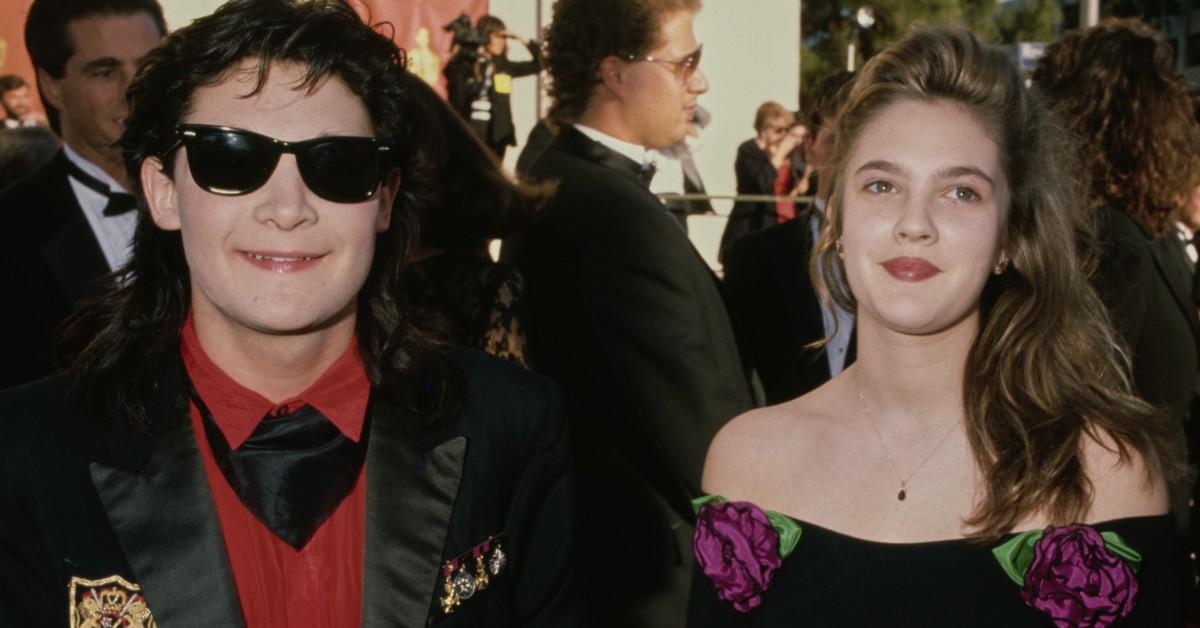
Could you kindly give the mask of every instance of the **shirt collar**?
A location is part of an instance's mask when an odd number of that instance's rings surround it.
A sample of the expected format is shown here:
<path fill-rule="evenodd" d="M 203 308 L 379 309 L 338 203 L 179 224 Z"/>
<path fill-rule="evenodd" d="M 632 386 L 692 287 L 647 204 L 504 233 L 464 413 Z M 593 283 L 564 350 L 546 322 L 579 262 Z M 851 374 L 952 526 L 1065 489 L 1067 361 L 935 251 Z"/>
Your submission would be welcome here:
<path fill-rule="evenodd" d="M 67 144 L 63 143 L 64 152 L 67 158 L 87 174 L 92 176 L 109 187 L 110 192 L 130 193 L 125 187 L 97 165 L 82 157 Z"/>
<path fill-rule="evenodd" d="M 642 146 L 624 141 L 595 129 L 579 123 L 574 123 L 575 128 L 589 138 L 622 155 L 642 166 L 654 162 L 654 157 L 651 151 Z"/>
<path fill-rule="evenodd" d="M 294 397 L 277 404 L 236 382 L 208 357 L 201 346 L 195 331 L 190 312 L 181 334 L 181 355 L 189 376 L 198 394 L 211 411 L 215 422 L 232 448 L 236 449 L 251 435 L 261 420 L 270 413 L 293 411 L 305 404 L 311 405 L 334 424 L 344 435 L 357 442 L 361 436 L 370 389 L 370 385 L 357 350 L 357 337 L 353 339 L 342 355 L 307 389 Z"/>

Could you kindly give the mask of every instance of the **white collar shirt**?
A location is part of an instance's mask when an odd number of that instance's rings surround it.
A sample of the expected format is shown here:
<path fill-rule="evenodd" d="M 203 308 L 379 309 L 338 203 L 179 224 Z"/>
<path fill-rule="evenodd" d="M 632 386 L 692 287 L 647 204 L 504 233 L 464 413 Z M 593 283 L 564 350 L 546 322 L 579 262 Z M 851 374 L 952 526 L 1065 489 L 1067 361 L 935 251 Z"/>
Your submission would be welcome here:
<path fill-rule="evenodd" d="M 103 212 L 109 201 L 108 196 L 93 189 L 69 176 L 71 188 L 97 240 L 109 266 L 109 270 L 115 270 L 125 265 L 131 254 L 131 242 L 137 222 L 138 212 L 132 211 L 114 216 L 106 216 Z M 66 157 L 84 172 L 105 184 L 114 192 L 129 193 L 124 187 L 101 168 L 81 156 L 65 143 L 63 146 Z"/>

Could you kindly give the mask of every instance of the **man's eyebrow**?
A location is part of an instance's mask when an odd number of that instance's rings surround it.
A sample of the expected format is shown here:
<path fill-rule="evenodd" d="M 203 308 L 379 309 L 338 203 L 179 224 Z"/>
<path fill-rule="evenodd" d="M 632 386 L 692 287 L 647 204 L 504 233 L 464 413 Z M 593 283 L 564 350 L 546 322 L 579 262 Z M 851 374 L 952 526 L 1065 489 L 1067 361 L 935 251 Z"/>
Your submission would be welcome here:
<path fill-rule="evenodd" d="M 981 178 L 987 182 L 989 186 L 995 189 L 996 185 L 995 181 L 981 169 L 974 166 L 961 165 L 944 168 L 937 173 L 938 178 L 951 178 L 963 176 L 972 176 Z"/>
<path fill-rule="evenodd" d="M 82 66 L 81 70 L 85 72 L 90 72 L 98 70 L 107 69 L 120 66 L 120 61 L 113 57 L 103 57 L 89 61 Z"/>

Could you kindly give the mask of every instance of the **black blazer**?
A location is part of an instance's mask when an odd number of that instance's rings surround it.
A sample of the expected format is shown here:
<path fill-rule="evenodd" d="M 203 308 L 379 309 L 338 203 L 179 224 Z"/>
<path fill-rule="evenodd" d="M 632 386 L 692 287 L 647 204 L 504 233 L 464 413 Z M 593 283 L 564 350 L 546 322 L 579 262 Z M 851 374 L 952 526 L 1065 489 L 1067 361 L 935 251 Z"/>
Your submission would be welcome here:
<path fill-rule="evenodd" d="M 572 490 L 566 435 L 557 394 L 550 382 L 480 352 L 463 352 L 460 357 L 469 395 L 460 415 L 433 427 L 373 391 L 367 462 L 363 606 L 363 626 L 578 626 L 571 601 Z M 140 587 L 159 626 L 241 626 L 243 621 L 217 518 L 188 414 L 180 367 L 163 378 L 161 408 L 153 438 L 98 425 L 68 399 L 61 375 L 0 393 L 0 416 L 6 436 L 0 447 L 0 626 L 61 626 L 68 615 L 68 585 L 73 577 L 95 580 L 117 575 Z M 487 588 L 446 617 L 438 602 L 444 588 L 442 564 L 501 532 L 509 563 Z"/>
<path fill-rule="evenodd" d="M 535 367 L 560 383 L 575 443 L 581 490 L 581 533 L 589 537 L 589 570 L 610 576 L 615 603 L 646 593 L 668 569 L 690 561 L 690 547 L 678 547 L 674 533 L 692 517 L 689 501 L 699 493 L 700 476 L 707 449 L 717 430 L 735 416 L 751 408 L 751 396 L 716 279 L 673 218 L 639 178 L 639 165 L 590 139 L 572 127 L 563 130 L 532 168 L 533 179 L 560 181 L 555 200 L 526 232 L 505 242 L 503 254 L 526 277 L 528 334 Z M 587 588 L 603 587 L 605 575 L 596 575 Z"/>
<path fill-rule="evenodd" d="M 58 327 L 97 278 L 109 272 L 108 263 L 69 183 L 67 172 L 67 158 L 61 149 L 52 159 L 37 170 L 0 192 L 0 222 L 5 226 L 0 232 L 0 294 L 5 295 L 6 306 L 0 309 L 0 346 L 4 349 L 0 361 L 0 389 L 44 377 L 52 371 L 50 349 Z"/>
<path fill-rule="evenodd" d="M 1147 226 L 1114 207 L 1107 207 L 1101 213 L 1101 259 L 1093 282 L 1113 317 L 1113 322 L 1131 351 L 1134 381 L 1138 393 L 1150 403 L 1168 409 L 1172 417 L 1186 424 L 1196 392 L 1198 357 L 1200 353 L 1200 324 L 1191 298 L 1192 278 L 1181 242 L 1173 236 L 1155 239 Z"/>
<path fill-rule="evenodd" d="M 825 349 L 814 349 L 805 345 L 824 338 L 825 332 L 821 309 L 809 273 L 809 258 L 814 245 L 810 224 L 811 208 L 791 221 L 745 236 L 734 243 L 725 260 L 725 287 L 730 316 L 745 370 L 757 372 L 768 404 L 777 404 L 796 398 L 818 387 L 831 378 Z M 854 343 L 852 339 L 847 350 L 846 366 L 854 361 Z"/>

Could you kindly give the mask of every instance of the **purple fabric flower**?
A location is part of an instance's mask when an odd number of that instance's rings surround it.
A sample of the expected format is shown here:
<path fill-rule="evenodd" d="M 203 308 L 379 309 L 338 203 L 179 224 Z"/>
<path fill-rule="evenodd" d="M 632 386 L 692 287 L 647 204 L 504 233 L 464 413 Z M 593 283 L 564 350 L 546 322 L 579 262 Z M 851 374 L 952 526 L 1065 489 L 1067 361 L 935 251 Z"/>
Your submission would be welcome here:
<path fill-rule="evenodd" d="M 1089 526 L 1071 525 L 1062 527 L 1049 527 L 1034 548 L 1034 559 L 1025 576 L 1025 586 L 1021 594 L 1026 604 L 1049 614 L 1058 628 L 1073 628 L 1084 627 L 1105 628 L 1129 614 L 1133 608 L 1139 585 L 1127 563 L 1107 548 L 1101 535 Z"/>
<path fill-rule="evenodd" d="M 761 604 L 763 592 L 769 587 L 775 571 L 782 565 L 782 559 L 779 554 L 779 536 L 764 512 L 749 502 L 708 503 L 699 510 L 694 536 L 694 553 L 697 562 L 716 587 L 720 599 L 732 602 L 735 610 L 747 612 Z"/>

